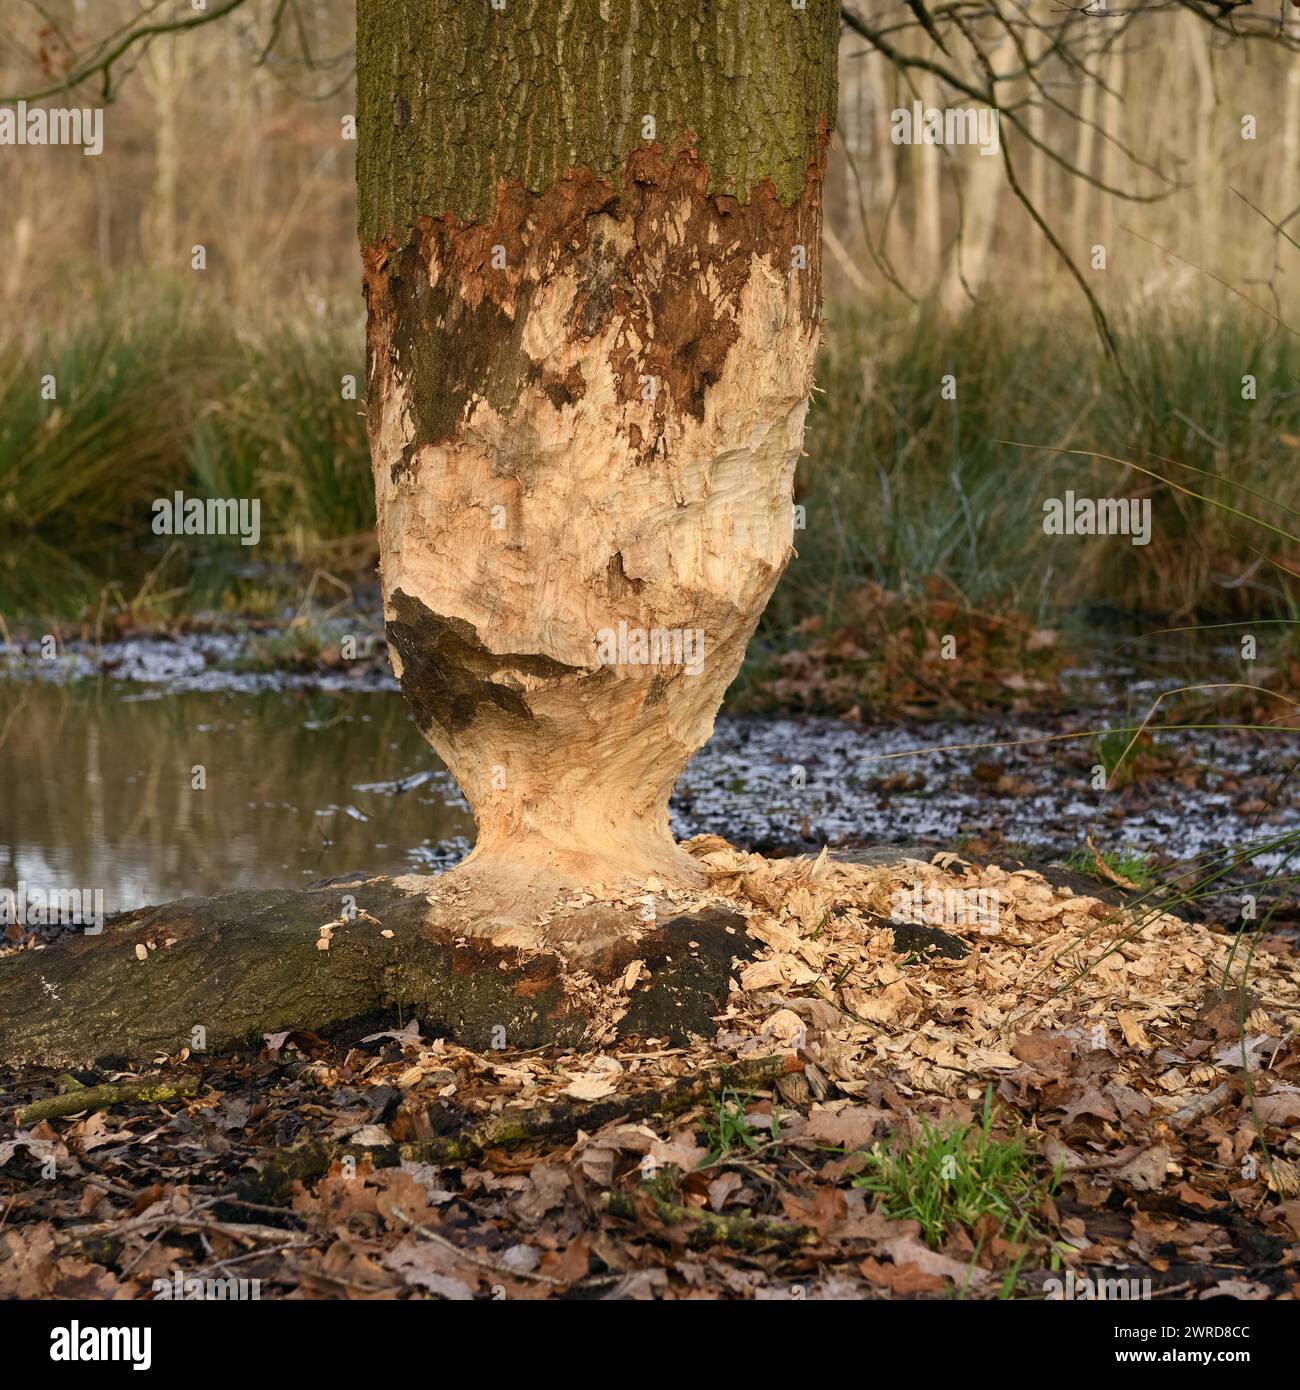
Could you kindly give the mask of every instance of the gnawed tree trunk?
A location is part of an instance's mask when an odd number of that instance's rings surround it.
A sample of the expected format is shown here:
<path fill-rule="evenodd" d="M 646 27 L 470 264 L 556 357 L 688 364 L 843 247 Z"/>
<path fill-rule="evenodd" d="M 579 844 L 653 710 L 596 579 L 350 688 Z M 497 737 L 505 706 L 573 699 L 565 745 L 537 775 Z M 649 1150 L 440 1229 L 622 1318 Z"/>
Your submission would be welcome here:
<path fill-rule="evenodd" d="M 710 734 L 718 705 L 792 548 L 792 491 L 819 332 L 821 181 L 835 102 L 838 9 L 832 1 L 660 0 L 582 5 L 540 0 L 494 8 L 445 0 L 360 0 L 358 18 L 360 220 L 369 318 L 369 414 L 387 631 L 395 670 L 423 731 L 463 787 L 478 822 L 478 844 L 455 878 L 472 891 L 486 931 L 510 930 L 574 888 L 600 894 L 651 878 L 668 887 L 699 883 L 698 871 L 669 835 L 668 800 L 678 774 Z"/>
<path fill-rule="evenodd" d="M 834 111 L 838 9 L 832 0 L 607 0 L 509 0 L 503 9 L 457 0 L 358 0 L 359 219 L 369 317 L 369 414 L 387 631 L 395 669 L 421 728 L 464 788 L 480 827 L 467 864 L 438 880 L 371 882 L 350 891 L 370 917 L 347 921 L 318 952 L 319 927 L 340 916 L 340 888 L 242 893 L 154 908 L 89 937 L 0 960 L 0 1058 L 53 1061 L 177 1052 L 199 1027 L 209 1050 L 284 1028 L 324 1030 L 399 1011 L 475 1046 L 598 1043 L 613 1033 L 706 1035 L 725 1002 L 733 960 L 749 951 L 738 919 L 714 910 L 683 917 L 665 892 L 705 881 L 669 833 L 667 803 L 677 775 L 709 735 L 717 708 L 793 546 L 792 488 L 819 333 L 821 182 Z"/>

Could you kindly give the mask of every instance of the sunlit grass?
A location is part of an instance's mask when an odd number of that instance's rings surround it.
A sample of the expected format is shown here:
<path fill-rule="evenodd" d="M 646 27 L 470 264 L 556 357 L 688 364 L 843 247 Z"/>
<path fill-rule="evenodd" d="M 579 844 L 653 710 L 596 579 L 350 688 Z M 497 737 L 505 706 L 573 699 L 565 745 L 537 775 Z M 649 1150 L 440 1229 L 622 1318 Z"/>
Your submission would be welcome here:
<path fill-rule="evenodd" d="M 1156 878 L 1149 854 L 1126 846 L 1112 850 L 1093 850 L 1082 847 L 1074 851 L 1063 861 L 1066 868 L 1103 882 L 1108 881 L 1098 862 L 1115 876 L 1128 882 L 1138 889 L 1145 889 L 1154 886 Z"/>
<path fill-rule="evenodd" d="M 980 1123 L 939 1127 L 922 1120 L 918 1135 L 874 1147 L 867 1155 L 867 1168 L 854 1179 L 854 1185 L 876 1195 L 887 1217 L 916 1220 L 927 1243 L 938 1247 L 955 1227 L 973 1233 L 989 1217 L 999 1232 L 1013 1231 L 1022 1236 L 1028 1229 L 1034 1212 L 1052 1194 L 1058 1175 L 1041 1176 L 1037 1159 L 1024 1131 L 1015 1127 L 1002 1138 L 994 1135 L 995 1117 L 991 1089 L 987 1089 Z"/>
<path fill-rule="evenodd" d="M 1061 631 L 1063 646 L 1089 660 L 1116 655 L 1152 669 L 1242 674 L 1241 639 L 1255 635 L 1260 669 L 1285 671 L 1300 656 L 1297 587 L 1288 571 L 1300 572 L 1300 552 L 1266 526 L 1298 531 L 1285 517 L 1300 506 L 1300 343 L 1266 323 L 1232 311 L 1180 317 L 1154 312 L 1120 328 L 1127 368 L 1143 399 L 1125 395 L 1087 323 L 1061 315 L 1015 318 L 1013 311 L 990 309 L 945 326 L 925 315 L 833 313 L 795 491 L 807 523 L 795 536 L 797 553 L 762 620 L 751 661 L 771 663 L 810 640 L 799 624 L 816 617 L 822 637 L 854 629 L 854 591 L 869 581 L 914 608 L 939 586 L 961 607 L 1014 615 Z M 1044 536 L 1043 503 L 1071 491 L 1078 497 L 1150 500 L 1151 540 L 1144 546 L 1116 536 Z M 859 676 L 862 699 L 883 695 L 887 673 L 868 662 Z"/>
<path fill-rule="evenodd" d="M 179 488 L 191 495 L 262 498 L 263 528 L 273 547 L 304 553 L 373 529 L 374 512 L 364 425 L 364 347 L 356 324 L 241 319 L 215 299 L 184 294 L 175 283 L 122 280 L 70 310 L 47 335 L 25 350 L 10 345 L 0 368 L 0 532 L 87 546 L 120 537 L 142 547 L 152 541 L 150 501 Z"/>
<path fill-rule="evenodd" d="M 1229 313 L 1120 325 L 1129 371 L 1146 395 L 1140 404 L 1117 388 L 1087 320 L 1066 315 L 1022 319 L 1007 308 L 980 308 L 953 325 L 922 315 L 833 308 L 795 494 L 806 512 L 793 560 L 763 618 L 737 698 L 757 672 L 766 681 L 783 653 L 806 645 L 815 619 L 824 639 L 858 624 L 864 583 L 879 585 L 924 643 L 936 601 L 966 622 L 1015 620 L 1004 652 L 988 650 L 986 665 L 1034 666 L 1022 634 L 1058 627 L 1070 651 L 1094 645 L 1132 659 L 1172 655 L 1204 670 L 1208 640 L 1227 678 L 1236 646 L 1256 621 L 1260 669 L 1283 670 L 1300 655 L 1300 605 L 1288 569 L 1300 570 L 1300 555 L 1263 543 L 1249 518 L 1300 510 L 1300 351 L 1288 336 Z M 0 367 L 0 533 L 11 542 L 35 541 L 65 559 L 63 582 L 48 586 L 64 610 L 99 600 L 94 578 L 129 586 L 158 562 L 166 543 L 149 531 L 151 499 L 178 489 L 190 495 L 260 497 L 263 540 L 254 557 L 230 549 L 233 561 L 286 562 L 358 574 L 374 565 L 374 505 L 364 426 L 364 340 L 354 311 L 311 311 L 291 319 L 251 316 L 173 282 L 124 280 L 80 299 L 35 346 L 6 348 Z M 1152 543 L 1135 547 L 1122 537 L 1044 537 L 1041 504 L 1070 490 L 1081 496 L 1146 496 L 1153 502 Z M 874 649 L 845 660 L 844 708 L 891 676 Z M 0 607 L 20 612 L 40 590 L 7 562 Z M 134 575 L 104 556 L 124 550 L 138 563 Z M 1121 457 L 1172 481 L 1168 484 L 1107 460 Z M 58 400 L 41 400 L 41 380 L 53 374 Z M 967 663 L 966 685 L 996 685 Z"/>

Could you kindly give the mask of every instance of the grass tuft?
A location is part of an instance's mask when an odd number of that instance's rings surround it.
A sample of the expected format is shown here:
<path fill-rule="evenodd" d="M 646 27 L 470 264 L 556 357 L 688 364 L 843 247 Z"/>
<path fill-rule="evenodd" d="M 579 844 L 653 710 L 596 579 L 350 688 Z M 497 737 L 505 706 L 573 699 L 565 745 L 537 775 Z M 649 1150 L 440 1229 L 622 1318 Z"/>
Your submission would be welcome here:
<path fill-rule="evenodd" d="M 1059 1174 L 1039 1177 L 1037 1160 L 1023 1131 L 1016 1129 L 1005 1138 L 995 1138 L 991 1087 L 986 1092 L 981 1123 L 938 1128 L 923 1120 L 919 1135 L 885 1146 L 877 1145 L 867 1154 L 868 1168 L 854 1179 L 854 1185 L 876 1195 L 889 1218 L 917 1220 L 927 1243 L 937 1248 L 957 1226 L 976 1236 L 984 1236 L 990 1221 L 996 1234 L 1014 1230 L 1018 1238 L 1026 1233 L 1032 1213 L 1053 1193 Z"/>

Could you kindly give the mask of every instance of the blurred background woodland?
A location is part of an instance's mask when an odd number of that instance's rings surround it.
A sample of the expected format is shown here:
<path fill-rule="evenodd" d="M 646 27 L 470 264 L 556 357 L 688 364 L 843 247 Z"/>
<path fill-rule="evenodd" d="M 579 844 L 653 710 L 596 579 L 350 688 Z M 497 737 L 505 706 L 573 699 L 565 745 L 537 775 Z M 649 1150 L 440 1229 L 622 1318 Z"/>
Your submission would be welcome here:
<path fill-rule="evenodd" d="M 825 352 L 797 491 L 808 521 L 732 702 L 753 707 L 852 709 L 936 658 L 934 633 L 961 630 L 973 655 L 962 691 L 937 664 L 938 699 L 1013 698 L 1028 669 L 1155 629 L 1269 620 L 1295 632 L 1300 462 L 1300 9 L 1238 22 L 1221 7 L 1145 6 L 1107 14 L 1030 1 L 932 6 L 942 47 L 904 4 L 848 6 L 841 48 L 840 118 L 828 182 Z M 350 116 L 354 12 L 347 0 L 248 0 L 214 22 L 133 45 L 115 61 L 101 157 L 74 149 L 0 148 L 0 609 L 6 620 L 153 622 L 209 607 L 255 612 L 284 602 L 279 566 L 363 586 L 375 559 L 362 401 L 345 398 L 342 379 L 366 380 Z M 10 99 L 55 88 L 99 39 L 149 15 L 189 18 L 190 6 L 143 0 L 4 0 L 0 95 Z M 263 541 L 255 556 L 228 545 L 211 573 L 148 532 L 149 500 L 178 488 L 199 495 L 261 497 Z M 1001 153 L 890 142 L 890 111 L 900 107 L 977 106 L 990 93 L 1001 110 Z M 1152 498 L 1153 541 L 1044 536 L 1042 502 L 1065 494 Z M 1151 661 L 1213 663 L 1225 631 L 1215 626 L 1142 647 Z M 1282 634 L 1261 658 L 1275 680 L 1300 685 L 1299 644 Z M 65 104 L 100 105 L 102 72 Z M 57 404 L 39 398 L 45 373 L 58 379 Z M 956 401 L 940 394 L 944 375 L 956 377 Z"/>

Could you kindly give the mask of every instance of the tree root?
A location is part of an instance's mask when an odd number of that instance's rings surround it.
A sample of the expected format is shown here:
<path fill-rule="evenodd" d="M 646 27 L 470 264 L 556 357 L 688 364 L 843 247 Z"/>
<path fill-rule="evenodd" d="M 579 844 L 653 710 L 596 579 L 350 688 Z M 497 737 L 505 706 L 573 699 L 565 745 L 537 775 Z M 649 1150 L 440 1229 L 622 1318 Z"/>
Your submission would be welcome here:
<path fill-rule="evenodd" d="M 166 1080 L 143 1080 L 106 1084 L 90 1087 L 78 1086 L 63 1093 L 31 1104 L 21 1111 L 17 1118 L 17 1124 L 21 1129 L 45 1119 L 62 1117 L 82 1112 L 106 1109 L 116 1105 L 145 1102 L 162 1104 L 195 1096 L 199 1089 L 199 1077 L 187 1074 Z"/>
<path fill-rule="evenodd" d="M 741 916 L 717 909 L 641 923 L 625 906 L 594 904 L 568 924 L 573 939 L 521 946 L 492 939 L 471 898 L 432 903 L 423 881 L 376 879 L 330 883 L 304 890 L 248 890 L 129 913 L 94 936 L 77 936 L 0 959 L 0 1061 L 60 1066 L 259 1046 L 262 1034 L 303 1028 L 327 1036 L 381 1029 L 398 1014 L 418 1018 L 426 1034 L 446 1036 L 473 1048 L 596 1045 L 614 1036 L 665 1037 L 678 1044 L 715 1032 L 714 1017 L 724 1009 L 735 961 L 754 954 Z M 567 923 L 556 918 L 548 929 L 557 939 Z M 634 960 L 633 984 L 621 983 Z"/>

